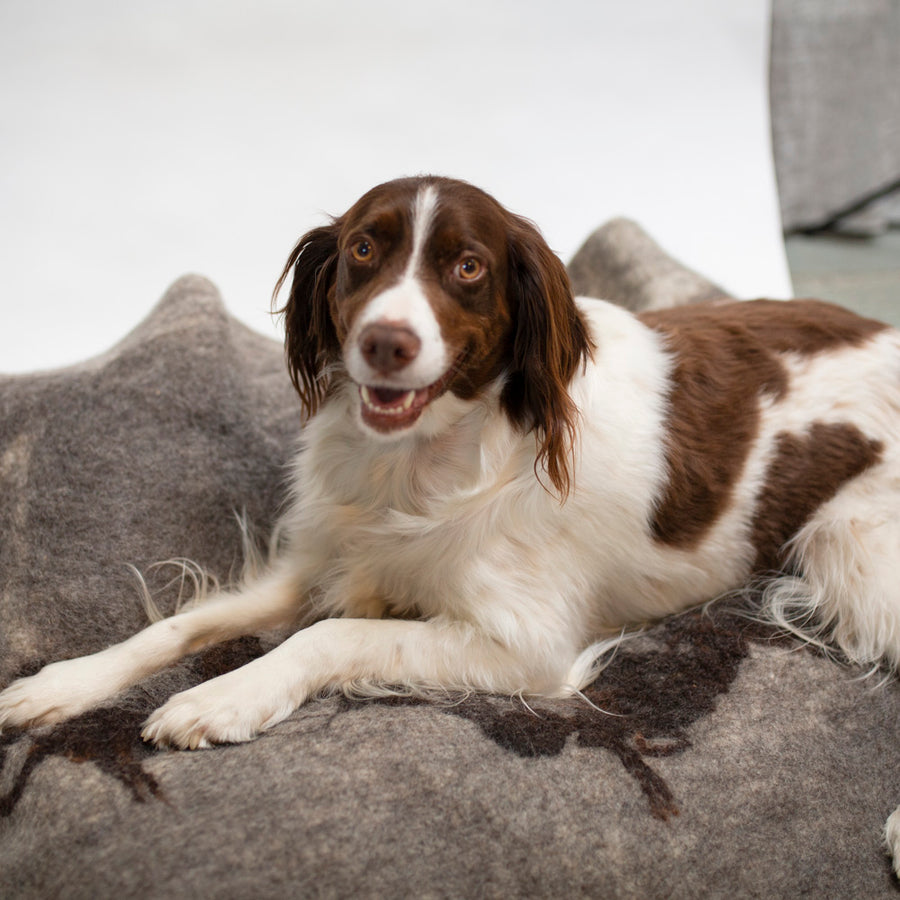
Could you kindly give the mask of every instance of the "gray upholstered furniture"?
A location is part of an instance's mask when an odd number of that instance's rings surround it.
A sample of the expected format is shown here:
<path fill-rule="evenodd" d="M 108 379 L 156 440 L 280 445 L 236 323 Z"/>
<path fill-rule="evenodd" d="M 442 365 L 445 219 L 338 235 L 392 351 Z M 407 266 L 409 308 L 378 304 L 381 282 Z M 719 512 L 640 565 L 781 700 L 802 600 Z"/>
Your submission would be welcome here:
<path fill-rule="evenodd" d="M 814 229 L 833 224 L 851 233 L 876 233 L 897 223 L 900 194 L 900 3 L 890 0 L 773 0 L 770 81 L 773 148 L 783 223 L 786 231 Z M 889 204 L 867 202 L 887 192 L 893 192 Z M 866 207 L 866 216 L 846 217 Z"/>

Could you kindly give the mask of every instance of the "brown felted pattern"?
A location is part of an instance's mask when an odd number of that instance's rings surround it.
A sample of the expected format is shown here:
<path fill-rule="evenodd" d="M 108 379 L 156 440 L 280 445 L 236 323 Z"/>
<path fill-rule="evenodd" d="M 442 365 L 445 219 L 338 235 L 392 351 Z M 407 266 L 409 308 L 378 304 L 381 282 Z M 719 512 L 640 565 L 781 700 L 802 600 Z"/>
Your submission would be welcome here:
<path fill-rule="evenodd" d="M 468 696 L 453 702 L 435 703 L 437 709 L 476 724 L 483 734 L 506 750 L 526 759 L 559 755 L 573 735 L 580 746 L 613 752 L 644 792 L 652 815 L 664 820 L 678 810 L 667 783 L 647 764 L 646 759 L 681 752 L 691 746 L 686 731 L 694 722 L 712 712 L 718 695 L 726 692 L 748 650 L 746 633 L 761 633 L 746 620 L 725 614 L 704 614 L 694 611 L 661 624 L 641 651 L 626 649 L 619 652 L 596 682 L 585 689 L 583 697 L 554 703 Z M 78 762 L 91 762 L 130 788 L 136 801 L 160 794 L 157 782 L 141 765 L 151 752 L 140 740 L 141 725 L 159 701 L 158 695 L 146 690 L 126 703 L 90 711 L 37 736 L 9 794 L 0 798 L 0 815 L 9 815 L 20 798 L 30 773 L 46 757 L 56 755 Z M 188 661 L 193 683 L 223 674 L 259 656 L 263 652 L 258 640 L 246 638 L 206 650 Z M 433 701 L 399 696 L 375 701 L 390 706 L 429 704 Z M 351 710 L 358 704 L 346 701 L 342 709 Z M 11 739 L 0 737 L 0 747 Z"/>
<path fill-rule="evenodd" d="M 47 757 L 58 756 L 76 763 L 93 763 L 105 773 L 117 779 L 131 791 L 134 801 L 143 802 L 148 796 L 161 797 L 158 781 L 143 768 L 141 760 L 151 752 L 139 741 L 140 725 L 150 710 L 125 710 L 118 708 L 99 708 L 83 714 L 36 737 L 8 792 L 0 798 L 0 817 L 10 816 L 21 798 L 33 772 Z M 6 761 L 2 746 L 11 740 L 4 735 L 0 740 L 0 761 Z"/>
<path fill-rule="evenodd" d="M 134 799 L 142 802 L 150 796 L 161 798 L 162 792 L 156 780 L 142 764 L 154 751 L 141 740 L 140 733 L 145 719 L 169 694 L 233 670 L 260 656 L 263 650 L 257 638 L 247 637 L 216 646 L 187 659 L 183 665 L 128 693 L 123 700 L 85 713 L 50 728 L 39 729 L 23 763 L 7 793 L 0 796 L 0 817 L 10 815 L 21 798 L 30 777 L 36 767 L 48 757 L 57 756 L 78 763 L 92 763 L 105 773 L 117 779 L 130 790 Z M 5 762 L 5 748 L 18 739 L 18 734 L 0 735 L 0 769 Z"/>
<path fill-rule="evenodd" d="M 748 638 L 771 640 L 773 635 L 744 618 L 726 612 L 708 613 L 692 611 L 663 623 L 641 642 L 643 650 L 625 649 L 619 651 L 597 680 L 583 691 L 584 697 L 565 701 L 513 700 L 468 696 L 454 703 L 438 704 L 437 709 L 475 723 L 484 735 L 508 751 L 525 758 L 560 755 L 572 735 L 580 746 L 611 751 L 641 787 L 652 815 L 663 820 L 678 812 L 676 801 L 667 783 L 649 765 L 645 759 L 683 752 L 691 745 L 687 732 L 692 724 L 712 712 L 719 696 L 727 691 L 748 651 Z M 427 701 L 416 698 L 394 697 L 377 701 L 389 705 L 418 705 Z"/>

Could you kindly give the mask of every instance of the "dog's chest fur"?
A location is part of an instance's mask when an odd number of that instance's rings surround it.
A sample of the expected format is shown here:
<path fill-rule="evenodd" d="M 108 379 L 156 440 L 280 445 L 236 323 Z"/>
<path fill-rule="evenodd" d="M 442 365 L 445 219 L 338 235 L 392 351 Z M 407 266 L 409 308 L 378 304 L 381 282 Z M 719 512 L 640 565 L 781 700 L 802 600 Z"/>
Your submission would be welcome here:
<path fill-rule="evenodd" d="M 319 588 L 322 606 L 350 615 L 435 615 L 449 612 L 462 618 L 476 618 L 478 612 L 465 606 L 488 588 L 492 570 L 511 571 L 527 557 L 549 556 L 558 540 L 559 502 L 548 491 L 533 491 L 533 439 L 518 433 L 486 398 L 472 404 L 453 428 L 434 439 L 417 437 L 403 442 L 378 443 L 361 434 L 348 414 L 353 398 L 337 396 L 323 409 L 308 432 L 301 460 L 302 482 L 307 486 L 303 530 L 325 564 L 320 567 Z M 520 536 L 513 541 L 523 559 L 509 557 L 509 534 Z M 539 533 L 528 523 L 538 517 L 543 524 Z"/>

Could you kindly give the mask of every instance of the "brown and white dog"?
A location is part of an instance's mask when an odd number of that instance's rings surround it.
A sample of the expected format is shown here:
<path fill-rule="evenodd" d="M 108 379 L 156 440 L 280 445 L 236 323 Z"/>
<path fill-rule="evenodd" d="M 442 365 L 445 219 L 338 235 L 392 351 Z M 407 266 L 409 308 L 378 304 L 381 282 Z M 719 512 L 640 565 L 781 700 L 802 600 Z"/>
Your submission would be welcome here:
<path fill-rule="evenodd" d="M 300 239 L 278 284 L 293 279 L 285 311 L 289 370 L 308 413 L 285 522 L 286 549 L 263 578 L 151 626 L 125 642 L 91 656 L 52 664 L 0 693 L 0 726 L 50 723 L 77 714 L 192 650 L 252 632 L 312 621 L 267 654 L 242 668 L 173 697 L 147 721 L 144 736 L 159 745 L 190 748 L 251 739 L 320 692 L 450 689 L 553 695 L 579 690 L 594 677 L 603 642 L 628 628 L 715 598 L 764 575 L 767 615 L 835 645 L 850 659 L 867 666 L 900 667 L 900 333 L 835 306 L 811 301 L 722 303 L 632 315 L 614 304 L 573 298 L 566 271 L 533 226 L 467 183 L 425 176 L 382 184 L 363 196 L 346 214 Z M 900 815 L 888 823 L 889 840 L 900 850 Z"/>

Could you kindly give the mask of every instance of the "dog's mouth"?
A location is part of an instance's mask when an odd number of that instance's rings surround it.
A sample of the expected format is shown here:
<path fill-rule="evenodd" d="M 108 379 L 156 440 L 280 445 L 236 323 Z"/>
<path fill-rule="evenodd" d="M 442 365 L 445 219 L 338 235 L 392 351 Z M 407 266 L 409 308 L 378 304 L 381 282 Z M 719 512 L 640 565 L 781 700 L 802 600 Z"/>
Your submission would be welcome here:
<path fill-rule="evenodd" d="M 360 385 L 359 392 L 362 419 L 365 424 L 381 433 L 389 433 L 411 427 L 419 418 L 429 403 L 445 392 L 452 374 L 452 368 L 435 382 L 425 387 L 417 389 L 396 389 L 382 386 Z"/>

